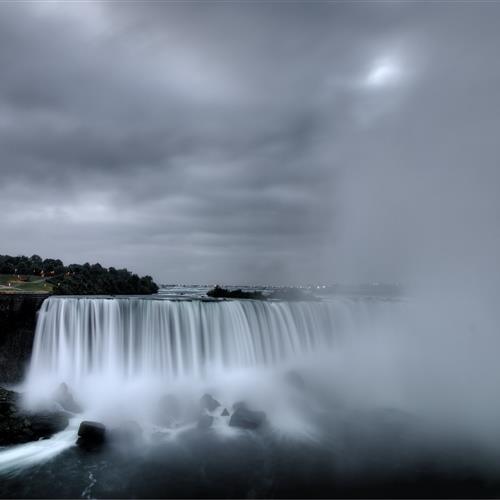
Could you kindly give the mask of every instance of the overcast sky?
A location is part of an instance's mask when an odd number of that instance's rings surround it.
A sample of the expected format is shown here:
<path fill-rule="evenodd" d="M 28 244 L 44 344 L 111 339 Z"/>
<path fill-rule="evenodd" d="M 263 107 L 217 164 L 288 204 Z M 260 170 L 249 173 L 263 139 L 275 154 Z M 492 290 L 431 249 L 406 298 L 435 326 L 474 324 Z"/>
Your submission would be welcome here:
<path fill-rule="evenodd" d="M 65 263 L 90 261 L 149 274 L 162 283 L 273 283 L 383 281 L 404 280 L 435 268 L 472 266 L 497 259 L 499 247 L 500 131 L 500 3 L 447 3 L 207 2 L 0 3 L 0 253 L 60 257 Z"/>

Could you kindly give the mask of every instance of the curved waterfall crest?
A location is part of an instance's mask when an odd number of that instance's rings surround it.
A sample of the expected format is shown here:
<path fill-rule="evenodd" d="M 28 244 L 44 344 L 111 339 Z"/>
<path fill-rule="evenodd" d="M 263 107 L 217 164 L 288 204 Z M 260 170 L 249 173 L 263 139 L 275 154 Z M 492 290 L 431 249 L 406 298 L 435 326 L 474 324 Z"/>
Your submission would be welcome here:
<path fill-rule="evenodd" d="M 29 377 L 57 375 L 60 380 L 76 382 L 89 375 L 111 375 L 128 378 L 143 376 L 163 377 L 167 379 L 182 377 L 203 376 L 212 371 L 263 365 L 270 366 L 334 344 L 337 337 L 347 330 L 360 312 L 362 305 L 351 300 L 343 299 L 321 302 L 238 301 L 180 301 L 137 298 L 67 297 L 52 297 L 45 301 L 39 314 Z"/>

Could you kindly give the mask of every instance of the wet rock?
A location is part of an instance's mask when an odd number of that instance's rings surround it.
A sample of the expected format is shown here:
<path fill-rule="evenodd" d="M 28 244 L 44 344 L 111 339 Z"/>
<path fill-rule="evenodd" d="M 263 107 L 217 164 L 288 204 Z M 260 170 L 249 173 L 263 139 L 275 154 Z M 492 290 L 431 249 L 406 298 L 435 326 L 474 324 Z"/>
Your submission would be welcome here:
<path fill-rule="evenodd" d="M 213 423 L 214 419 L 214 417 L 209 415 L 203 415 L 199 418 L 197 427 L 200 429 L 207 429 L 211 427 Z"/>
<path fill-rule="evenodd" d="M 35 436 L 38 436 L 37 439 L 41 437 L 48 437 L 64 429 L 68 424 L 68 417 L 62 412 L 57 413 L 53 412 L 40 412 L 29 415 L 29 418 L 25 418 L 23 422 L 24 425 L 28 424 Z"/>
<path fill-rule="evenodd" d="M 244 401 L 237 401 L 239 402 L 235 402 L 232 407 L 233 411 L 235 411 L 241 408 L 242 409 L 248 409 L 248 404 Z"/>
<path fill-rule="evenodd" d="M 0 405 L 16 406 L 19 401 L 20 397 L 20 394 L 14 391 L 11 391 L 0 387 Z"/>
<path fill-rule="evenodd" d="M 106 439 L 106 429 L 104 425 L 98 422 L 88 421 L 83 421 L 80 425 L 78 432 L 78 438 L 76 443 L 79 447 L 88 451 L 99 449 L 104 443 Z"/>
<path fill-rule="evenodd" d="M 38 310 L 48 295 L 44 294 L 7 293 L 9 294 L 0 294 L 0 381 L 7 383 L 18 383 L 24 379 L 26 367 L 29 363 L 32 351 Z"/>
<path fill-rule="evenodd" d="M 224 408 L 221 414 L 221 416 L 228 416 L 230 415 L 228 410 L 226 409 L 228 408 Z"/>
<path fill-rule="evenodd" d="M 55 397 L 56 402 L 60 404 L 62 408 L 69 412 L 74 413 L 80 413 L 83 411 L 80 405 L 75 401 L 73 396 L 69 390 L 67 384 L 61 383 L 56 392 Z"/>
<path fill-rule="evenodd" d="M 263 425 L 266 420 L 266 416 L 264 412 L 260 411 L 253 411 L 241 406 L 235 410 L 230 419 L 229 425 L 233 427 L 237 427 L 247 429 L 256 429 Z"/>
<path fill-rule="evenodd" d="M 14 445 L 47 438 L 60 431 L 66 428 L 69 422 L 68 415 L 64 412 L 50 412 L 46 411 L 30 412 L 24 410 L 20 404 L 20 394 L 13 391 L 10 391 L 0 387 L 0 446 Z"/>
<path fill-rule="evenodd" d="M 212 412 L 216 409 L 221 406 L 219 402 L 213 398 L 210 394 L 205 394 L 201 397 L 200 401 L 200 405 L 202 409 L 206 409 L 210 412 Z"/>

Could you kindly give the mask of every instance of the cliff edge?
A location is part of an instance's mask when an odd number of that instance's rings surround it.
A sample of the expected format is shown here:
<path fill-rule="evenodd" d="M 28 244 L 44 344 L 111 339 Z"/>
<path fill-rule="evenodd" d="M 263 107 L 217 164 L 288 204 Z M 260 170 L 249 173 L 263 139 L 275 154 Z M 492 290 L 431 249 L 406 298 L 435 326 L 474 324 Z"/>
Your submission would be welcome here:
<path fill-rule="evenodd" d="M 31 356 L 38 312 L 43 302 L 47 298 L 47 294 L 18 294 L 0 294 L 0 383 L 17 383 L 22 381 Z"/>

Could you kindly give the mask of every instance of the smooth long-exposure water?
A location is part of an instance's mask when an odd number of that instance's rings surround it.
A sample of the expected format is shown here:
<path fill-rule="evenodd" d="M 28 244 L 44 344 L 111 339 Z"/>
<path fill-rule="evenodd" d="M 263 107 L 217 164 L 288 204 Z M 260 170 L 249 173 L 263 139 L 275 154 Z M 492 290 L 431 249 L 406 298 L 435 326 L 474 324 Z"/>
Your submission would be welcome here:
<path fill-rule="evenodd" d="M 405 329 L 416 312 L 413 302 L 389 297 L 333 297 L 319 301 L 298 302 L 239 300 L 217 301 L 167 298 L 53 297 L 46 300 L 39 314 L 31 366 L 23 387 L 25 404 L 33 408 L 48 403 L 60 383 L 65 382 L 85 411 L 72 419 L 69 428 L 50 439 L 0 450 L 0 497 L 298 497 L 367 496 L 495 496 L 500 490 L 494 465 L 499 456 L 498 447 L 475 435 L 465 423 L 451 424 L 437 403 L 426 409 L 425 371 L 434 369 L 431 362 L 415 380 L 412 366 L 423 360 L 420 341 Z M 74 446 L 79 421 L 87 419 L 103 422 L 111 439 L 101 451 L 88 453 Z M 231 428 L 222 411 L 243 399 L 252 408 L 266 412 L 268 423 L 258 430 Z M 211 429 L 197 428 L 198 401 L 205 392 L 214 396 L 222 405 L 209 414 L 215 418 Z M 179 402 L 179 415 L 168 423 L 162 417 L 161 398 L 168 394 Z M 141 432 L 133 436 L 119 432 L 130 420 L 138 424 Z"/>

